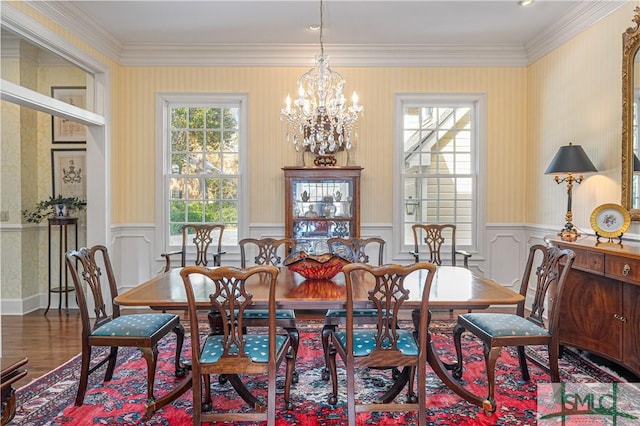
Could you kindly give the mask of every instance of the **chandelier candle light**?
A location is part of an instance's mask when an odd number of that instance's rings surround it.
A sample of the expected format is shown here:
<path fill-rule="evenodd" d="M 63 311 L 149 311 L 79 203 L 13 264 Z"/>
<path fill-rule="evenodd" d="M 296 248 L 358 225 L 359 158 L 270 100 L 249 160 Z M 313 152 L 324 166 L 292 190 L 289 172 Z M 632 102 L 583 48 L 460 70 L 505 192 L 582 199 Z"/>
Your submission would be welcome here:
<path fill-rule="evenodd" d="M 332 70 L 329 66 L 329 57 L 324 54 L 323 37 L 323 4 L 321 0 L 320 5 L 320 44 L 321 52 L 315 56 L 315 67 L 311 69 L 300 77 L 298 81 L 298 98 L 293 101 L 287 96 L 284 107 L 281 111 L 281 120 L 286 120 L 287 124 L 286 138 L 288 142 L 293 136 L 293 142 L 298 152 L 301 147 L 317 155 L 313 163 L 318 166 L 333 166 L 337 163 L 334 154 L 340 150 L 345 149 L 348 153 L 352 146 L 352 130 L 357 140 L 357 130 L 353 131 L 357 125 L 359 114 L 363 112 L 363 107 L 358 104 L 358 95 L 354 92 L 352 98 L 352 106 L 347 107 L 343 91 L 345 81 L 341 74 Z"/>

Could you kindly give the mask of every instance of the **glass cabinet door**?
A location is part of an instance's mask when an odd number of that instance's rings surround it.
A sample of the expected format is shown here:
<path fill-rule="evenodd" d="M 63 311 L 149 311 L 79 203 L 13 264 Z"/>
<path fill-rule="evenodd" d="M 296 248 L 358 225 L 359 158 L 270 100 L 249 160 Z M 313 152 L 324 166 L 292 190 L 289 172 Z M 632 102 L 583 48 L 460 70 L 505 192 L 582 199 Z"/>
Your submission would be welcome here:
<path fill-rule="evenodd" d="M 334 237 L 349 238 L 359 236 L 359 205 L 359 167 L 357 176 L 342 175 L 341 168 L 285 168 L 287 209 L 286 216 L 286 236 L 297 239 L 297 245 L 296 249 L 318 254 L 328 251 L 327 239 Z"/>

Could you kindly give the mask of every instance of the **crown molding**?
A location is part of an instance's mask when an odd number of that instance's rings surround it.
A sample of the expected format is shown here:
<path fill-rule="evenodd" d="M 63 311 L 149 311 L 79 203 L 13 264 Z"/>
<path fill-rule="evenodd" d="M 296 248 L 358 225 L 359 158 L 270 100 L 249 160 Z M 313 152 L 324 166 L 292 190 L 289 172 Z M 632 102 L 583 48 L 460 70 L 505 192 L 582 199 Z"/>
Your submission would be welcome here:
<path fill-rule="evenodd" d="M 526 66 L 544 56 L 591 26 L 626 3 L 626 1 L 581 1 L 551 27 L 524 46 L 519 44 L 485 45 L 327 45 L 326 49 L 331 57 L 332 65 L 368 67 L 414 67 L 497 66 Z M 225 44 L 205 43 L 183 44 L 123 44 L 69 2 L 57 1 L 53 2 L 27 1 L 30 5 L 117 63 L 127 66 L 311 66 L 318 45 L 304 44 Z"/>
<path fill-rule="evenodd" d="M 81 11 L 71 3 L 64 1 L 25 1 L 32 7 L 39 12 L 46 16 L 61 27 L 66 29 L 78 38 L 82 40 L 114 62 L 120 63 L 120 54 L 123 48 L 122 44 L 118 40 L 105 30 L 96 22 Z"/>
<path fill-rule="evenodd" d="M 268 45 L 246 44 L 176 44 L 148 45 L 125 45 L 121 55 L 121 64 L 132 66 L 313 66 L 314 55 L 318 53 L 318 46 L 314 44 L 272 44 Z M 387 67 L 470 66 L 526 66 L 526 56 L 521 45 L 479 45 L 475 46 L 463 45 L 324 45 L 333 66 Z"/>
<path fill-rule="evenodd" d="M 533 63 L 592 26 L 628 2 L 629 1 L 588 1 L 580 2 L 551 27 L 541 33 L 525 45 L 528 64 Z"/>

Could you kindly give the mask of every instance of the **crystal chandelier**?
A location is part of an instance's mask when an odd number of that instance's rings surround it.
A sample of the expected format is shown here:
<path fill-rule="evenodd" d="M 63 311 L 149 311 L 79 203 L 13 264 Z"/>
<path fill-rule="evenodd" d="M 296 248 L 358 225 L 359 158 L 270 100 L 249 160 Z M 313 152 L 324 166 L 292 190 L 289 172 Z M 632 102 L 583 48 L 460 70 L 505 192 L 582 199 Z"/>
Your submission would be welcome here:
<path fill-rule="evenodd" d="M 286 138 L 288 142 L 292 139 L 298 152 L 301 148 L 317 155 L 313 161 L 317 166 L 336 165 L 336 160 L 334 154 L 341 149 L 351 150 L 352 132 L 357 140 L 357 132 L 356 127 L 359 114 L 364 110 L 358 103 L 357 93 L 353 93 L 352 106 L 347 107 L 343 91 L 345 81 L 341 74 L 332 70 L 329 66 L 329 57 L 324 55 L 323 36 L 323 4 L 320 0 L 320 44 L 321 52 L 315 56 L 315 67 L 311 69 L 300 77 L 298 81 L 298 98 L 292 102 L 290 96 L 286 97 L 285 106 L 281 111 L 281 120 L 286 120 L 287 124 Z"/>

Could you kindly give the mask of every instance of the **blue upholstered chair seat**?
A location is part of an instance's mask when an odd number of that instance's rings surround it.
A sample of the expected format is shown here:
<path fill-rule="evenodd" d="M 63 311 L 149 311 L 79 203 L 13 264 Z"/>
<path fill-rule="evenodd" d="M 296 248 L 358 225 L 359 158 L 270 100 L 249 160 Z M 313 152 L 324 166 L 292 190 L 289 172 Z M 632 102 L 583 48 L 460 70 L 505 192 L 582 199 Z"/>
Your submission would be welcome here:
<path fill-rule="evenodd" d="M 377 317 L 378 313 L 376 309 L 354 309 L 354 317 L 367 317 L 372 316 Z M 326 312 L 326 317 L 346 317 L 346 309 L 331 309 Z M 385 310 L 382 310 L 383 314 L 385 313 Z"/>
<path fill-rule="evenodd" d="M 268 309 L 246 309 L 244 312 L 243 318 L 248 319 L 268 319 Z M 294 310 L 288 309 L 276 309 L 276 319 L 295 319 L 295 314 Z M 237 309 L 236 314 L 237 316 Z"/>
<path fill-rule="evenodd" d="M 269 340 L 268 335 L 244 335 L 245 339 L 245 352 L 253 362 L 268 363 L 269 352 Z M 225 336 L 219 335 L 207 336 L 207 338 L 201 351 L 200 363 L 214 363 L 219 360 L 223 352 L 223 346 L 222 341 Z M 276 335 L 276 353 L 280 352 L 288 336 L 280 335 Z"/>
<path fill-rule="evenodd" d="M 354 356 L 356 357 L 369 355 L 374 350 L 376 343 L 376 337 L 377 331 L 370 329 L 354 329 Z M 417 356 L 418 352 L 418 346 L 414 338 L 412 331 L 399 329 L 397 330 L 398 336 L 398 348 L 403 355 L 410 356 Z M 346 332 L 340 331 L 335 333 L 341 345 L 346 349 Z M 390 346 L 382 344 L 383 348 Z"/>
<path fill-rule="evenodd" d="M 94 330 L 91 334 L 93 336 L 107 336 L 134 337 L 147 337 L 151 336 L 170 321 L 178 316 L 174 314 L 159 313 L 155 314 L 146 314 L 126 315 L 120 316 Z"/>
<path fill-rule="evenodd" d="M 549 335 L 548 330 L 539 326 L 524 318 L 513 314 L 487 313 L 470 313 L 459 316 L 464 320 L 481 329 L 489 335 L 494 337 L 515 336 L 542 335 Z"/>

